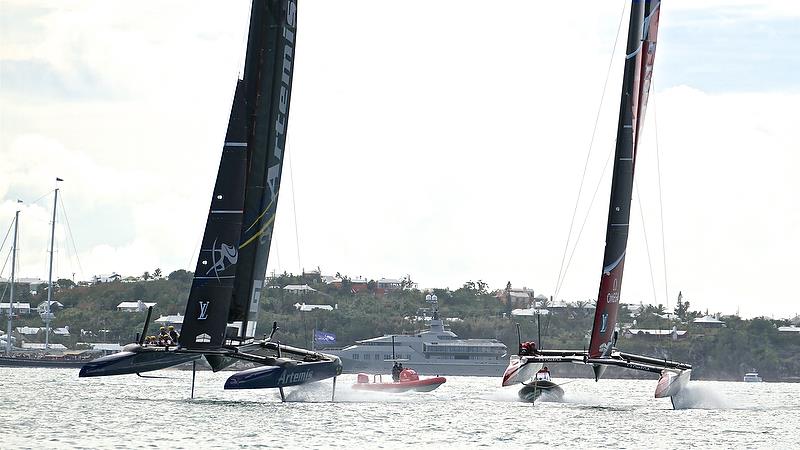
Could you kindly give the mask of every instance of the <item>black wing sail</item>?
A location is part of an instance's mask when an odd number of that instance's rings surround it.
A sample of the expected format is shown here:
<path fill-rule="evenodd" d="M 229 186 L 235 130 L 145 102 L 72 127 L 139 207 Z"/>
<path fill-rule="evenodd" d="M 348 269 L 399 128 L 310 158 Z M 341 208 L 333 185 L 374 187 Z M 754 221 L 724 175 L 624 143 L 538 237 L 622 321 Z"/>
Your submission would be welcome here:
<path fill-rule="evenodd" d="M 593 359 L 608 356 L 612 347 L 617 318 L 628 237 L 637 143 L 643 117 L 637 117 L 641 102 L 647 99 L 640 90 L 642 86 L 640 81 L 642 65 L 643 24 L 651 5 L 650 1 L 633 0 L 632 4 L 617 134 L 610 203 L 608 217 L 605 250 L 598 297 L 588 355 Z"/>
<path fill-rule="evenodd" d="M 278 199 L 287 129 L 294 61 L 297 1 L 277 0 L 257 0 L 253 2 L 244 77 L 249 130 L 248 136 L 246 186 L 244 205 L 244 214 L 233 295 L 228 314 L 228 322 L 239 326 L 239 338 L 254 337 L 260 296 L 265 277 Z"/>
<path fill-rule="evenodd" d="M 241 80 L 237 85 L 216 182 L 212 196 L 210 209 L 186 309 L 179 342 L 182 348 L 199 349 L 219 348 L 224 342 L 229 308 L 235 280 L 237 262 L 240 258 L 238 249 L 241 235 L 247 155 L 247 141 L 246 115 L 243 84 Z"/>

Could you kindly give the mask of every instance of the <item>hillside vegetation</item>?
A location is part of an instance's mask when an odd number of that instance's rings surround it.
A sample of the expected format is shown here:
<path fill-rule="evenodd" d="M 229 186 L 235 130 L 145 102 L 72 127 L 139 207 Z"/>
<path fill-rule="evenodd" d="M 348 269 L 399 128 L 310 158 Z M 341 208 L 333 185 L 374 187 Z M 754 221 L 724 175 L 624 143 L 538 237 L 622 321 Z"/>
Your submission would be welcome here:
<path fill-rule="evenodd" d="M 693 379 L 740 380 L 744 372 L 756 368 L 766 380 L 797 379 L 800 374 L 800 335 L 796 333 L 778 333 L 777 327 L 788 323 L 764 318 L 745 320 L 735 316 L 722 317 L 727 327 L 716 329 L 701 328 L 690 321 L 700 313 L 691 311 L 687 301 L 675 309 L 676 321 L 662 320 L 663 308 L 644 307 L 637 311 L 620 310 L 621 322 L 637 322 L 637 328 L 651 328 L 688 330 L 686 336 L 674 341 L 668 337 L 620 337 L 618 346 L 626 351 L 687 362 L 694 366 Z M 424 293 L 414 289 L 403 289 L 390 292 L 383 296 L 376 295 L 373 282 L 366 291 L 354 294 L 345 276 L 340 288 L 324 284 L 316 275 L 302 277 L 285 274 L 269 281 L 271 288 L 263 291 L 259 319 L 259 333 L 267 333 L 274 320 L 281 326 L 277 337 L 285 344 L 309 347 L 314 328 L 335 333 L 339 347 L 373 336 L 413 332 L 426 326 L 416 318 L 429 311 L 430 305 L 424 301 Z M 191 273 L 182 270 L 171 273 L 167 278 L 127 283 L 122 282 L 100 283 L 89 286 L 76 286 L 68 280 L 59 280 L 53 297 L 65 306 L 56 315 L 51 327 L 70 326 L 70 336 L 51 336 L 51 341 L 73 348 L 80 342 L 131 342 L 142 329 L 145 313 L 116 311 L 119 302 L 140 300 L 157 303 L 153 319 L 161 315 L 183 313 L 191 282 Z M 533 318 L 510 318 L 509 308 L 486 289 L 485 283 L 469 281 L 457 290 L 436 289 L 441 317 L 461 319 L 446 322 L 462 338 L 495 338 L 505 343 L 513 353 L 518 345 L 515 323 L 520 322 L 523 340 L 536 339 L 537 327 Z M 547 348 L 586 348 L 594 309 L 582 307 L 587 302 L 578 302 L 542 319 L 543 344 Z M 15 326 L 42 327 L 42 321 L 34 311 L 29 315 L 21 315 L 15 321 Z M 288 293 L 282 288 L 289 284 L 308 284 L 318 291 L 302 295 Z M 336 305 L 333 311 L 318 310 L 299 313 L 296 303 Z M 30 296 L 22 285 L 17 291 L 28 295 L 19 301 L 29 301 L 33 307 L 46 299 L 46 289 Z M 26 342 L 44 342 L 43 332 L 33 336 L 18 336 Z M 155 334 L 158 326 L 151 324 L 149 334 Z"/>

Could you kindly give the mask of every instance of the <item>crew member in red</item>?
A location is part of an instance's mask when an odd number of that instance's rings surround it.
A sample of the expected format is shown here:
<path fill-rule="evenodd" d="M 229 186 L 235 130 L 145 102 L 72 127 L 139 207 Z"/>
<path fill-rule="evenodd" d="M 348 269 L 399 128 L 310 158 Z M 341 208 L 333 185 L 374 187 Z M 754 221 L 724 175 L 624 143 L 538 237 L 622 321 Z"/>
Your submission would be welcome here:
<path fill-rule="evenodd" d="M 531 356 L 536 354 L 536 343 L 533 341 L 528 341 L 520 344 L 519 353 L 520 356 Z"/>

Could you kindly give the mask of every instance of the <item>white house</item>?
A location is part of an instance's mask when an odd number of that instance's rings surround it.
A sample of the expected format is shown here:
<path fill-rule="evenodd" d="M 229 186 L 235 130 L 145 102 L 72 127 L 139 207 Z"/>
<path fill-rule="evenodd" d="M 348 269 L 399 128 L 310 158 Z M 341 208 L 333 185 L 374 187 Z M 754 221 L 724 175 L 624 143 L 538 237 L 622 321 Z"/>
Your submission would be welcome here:
<path fill-rule="evenodd" d="M 96 275 L 92 277 L 92 283 L 106 283 L 118 281 L 122 278 L 119 274 L 113 272 L 110 274 Z"/>
<path fill-rule="evenodd" d="M 711 328 L 717 328 L 726 327 L 725 323 L 713 317 L 713 316 L 708 315 L 706 316 L 693 319 L 693 323 L 704 327 Z"/>
<path fill-rule="evenodd" d="M 117 307 L 118 311 L 135 312 L 141 312 L 146 310 L 150 307 L 155 307 L 157 303 L 153 302 L 143 302 L 142 300 L 138 300 L 134 302 L 121 302 Z"/>
<path fill-rule="evenodd" d="M 13 302 L 13 309 L 14 313 L 19 314 L 28 314 L 31 312 L 30 303 Z M 0 303 L 0 314 L 7 315 L 9 308 L 9 303 L 8 302 L 4 303 Z"/>
<path fill-rule="evenodd" d="M 64 305 L 58 301 L 52 300 L 50 302 L 50 310 L 52 311 L 54 310 L 61 309 L 65 306 Z M 41 312 L 45 311 L 45 309 L 47 305 L 47 301 L 43 301 L 37 306 L 37 310 Z"/>
<path fill-rule="evenodd" d="M 30 327 L 24 326 L 26 327 L 16 327 L 17 334 L 18 333 L 24 335 L 35 335 L 41 331 L 44 331 L 44 328 L 34 327 Z"/>
<path fill-rule="evenodd" d="M 334 308 L 333 306 L 327 305 L 308 305 L 304 303 L 295 303 L 293 306 L 297 309 L 302 312 L 307 312 L 316 309 L 331 311 L 339 308 Z"/>
<path fill-rule="evenodd" d="M 184 317 L 180 314 L 175 315 L 163 315 L 156 319 L 155 322 L 164 325 L 182 325 Z"/>
<path fill-rule="evenodd" d="M 283 289 L 287 292 L 295 294 L 301 294 L 309 292 L 315 292 L 317 291 L 306 284 L 302 285 L 286 285 Z"/>

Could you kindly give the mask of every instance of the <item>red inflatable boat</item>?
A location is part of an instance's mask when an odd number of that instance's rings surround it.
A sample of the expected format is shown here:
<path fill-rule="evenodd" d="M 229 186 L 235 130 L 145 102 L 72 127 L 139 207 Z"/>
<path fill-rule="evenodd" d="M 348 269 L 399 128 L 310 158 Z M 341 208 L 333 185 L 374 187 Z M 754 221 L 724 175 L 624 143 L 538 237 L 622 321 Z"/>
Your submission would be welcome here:
<path fill-rule="evenodd" d="M 421 392 L 430 392 L 446 382 L 446 378 L 442 377 L 436 377 L 424 379 L 420 379 L 416 371 L 412 369 L 405 369 L 400 372 L 399 381 L 383 382 L 381 375 L 374 375 L 371 383 L 367 373 L 359 373 L 357 377 L 357 383 L 353 385 L 353 389 L 390 392 L 405 392 L 411 390 Z"/>

